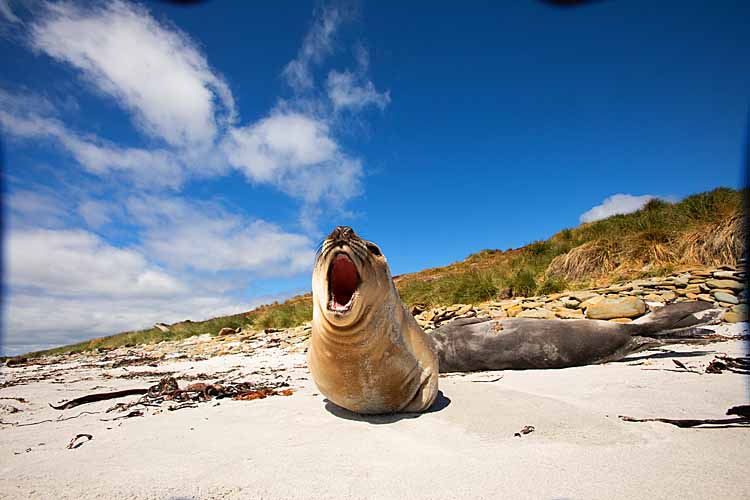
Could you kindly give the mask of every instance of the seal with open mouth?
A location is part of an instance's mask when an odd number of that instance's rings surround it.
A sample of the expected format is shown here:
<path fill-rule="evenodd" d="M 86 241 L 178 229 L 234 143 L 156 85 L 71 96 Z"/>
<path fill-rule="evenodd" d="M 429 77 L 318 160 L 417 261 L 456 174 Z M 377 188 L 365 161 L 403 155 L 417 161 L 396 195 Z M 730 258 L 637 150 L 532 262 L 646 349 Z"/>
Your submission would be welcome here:
<path fill-rule="evenodd" d="M 422 330 L 405 308 L 393 283 L 387 262 L 378 246 L 357 236 L 351 228 L 339 226 L 326 238 L 317 257 L 312 278 L 313 302 L 313 328 L 308 354 L 308 364 L 313 378 L 322 394 L 337 405 L 357 413 L 370 414 L 425 411 L 437 397 L 438 373 L 438 359 L 434 343 Z"/>

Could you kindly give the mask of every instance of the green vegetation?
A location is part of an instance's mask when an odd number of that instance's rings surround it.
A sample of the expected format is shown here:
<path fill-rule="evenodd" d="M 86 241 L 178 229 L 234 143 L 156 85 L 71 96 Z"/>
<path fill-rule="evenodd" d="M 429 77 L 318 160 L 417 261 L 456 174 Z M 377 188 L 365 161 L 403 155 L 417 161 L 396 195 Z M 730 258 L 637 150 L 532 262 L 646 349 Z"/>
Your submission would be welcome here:
<path fill-rule="evenodd" d="M 274 328 L 287 328 L 299 325 L 312 319 L 312 304 L 309 298 L 306 300 L 293 300 L 280 304 L 276 302 L 273 304 L 252 312 L 248 314 L 251 326 L 257 329 Z"/>
<path fill-rule="evenodd" d="M 418 303 L 429 304 L 448 304 L 481 302 L 494 298 L 499 291 L 493 273 L 471 270 L 466 272 L 447 275 L 433 281 L 410 281 L 404 285 L 399 287 L 399 293 L 403 301 L 409 305 Z"/>
<path fill-rule="evenodd" d="M 656 199 L 649 202 L 639 211 L 625 215 L 617 215 L 573 228 L 564 229 L 545 241 L 536 241 L 522 248 L 503 251 L 486 249 L 454 264 L 398 277 L 395 284 L 406 304 L 444 305 L 458 303 L 479 303 L 504 294 L 522 295 L 545 294 L 635 278 L 666 275 L 681 266 L 734 264 L 742 254 L 747 236 L 743 222 L 743 198 L 748 192 L 720 188 L 710 192 L 693 195 L 676 204 Z M 246 313 L 198 322 L 183 322 L 171 326 L 168 332 L 152 329 L 124 333 L 27 355 L 34 356 L 107 348 L 180 339 L 203 333 L 216 334 L 223 327 L 288 328 L 310 320 L 313 314 L 309 294 L 278 303 L 262 306 Z"/>

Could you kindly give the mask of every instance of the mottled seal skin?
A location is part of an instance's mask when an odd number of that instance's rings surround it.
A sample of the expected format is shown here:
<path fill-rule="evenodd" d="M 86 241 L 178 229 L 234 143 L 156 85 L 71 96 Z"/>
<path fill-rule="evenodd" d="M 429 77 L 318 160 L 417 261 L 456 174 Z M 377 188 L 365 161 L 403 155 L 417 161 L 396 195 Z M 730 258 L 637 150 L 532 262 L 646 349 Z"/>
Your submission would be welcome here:
<path fill-rule="evenodd" d="M 312 335 L 308 351 L 308 364 L 314 381 L 323 395 L 337 405 L 354 412 L 365 414 L 424 411 L 434 402 L 438 391 L 438 360 L 434 342 L 422 330 L 405 308 L 394 285 L 386 259 L 375 243 L 360 239 L 351 228 L 339 226 L 326 238 L 317 257 L 312 277 L 313 305 Z"/>
<path fill-rule="evenodd" d="M 688 339 L 701 341 L 701 330 L 695 326 L 716 320 L 720 311 L 711 309 L 712 303 L 694 301 L 666 306 L 631 323 L 623 324 L 597 320 L 551 320 L 524 318 L 514 318 L 497 320 L 483 319 L 458 320 L 435 330 L 432 335 L 438 350 L 440 372 L 455 372 L 488 370 L 561 368 L 601 363 L 621 359 L 629 354 L 656 346 L 684 341 Z M 704 333 L 713 333 L 708 329 Z"/>

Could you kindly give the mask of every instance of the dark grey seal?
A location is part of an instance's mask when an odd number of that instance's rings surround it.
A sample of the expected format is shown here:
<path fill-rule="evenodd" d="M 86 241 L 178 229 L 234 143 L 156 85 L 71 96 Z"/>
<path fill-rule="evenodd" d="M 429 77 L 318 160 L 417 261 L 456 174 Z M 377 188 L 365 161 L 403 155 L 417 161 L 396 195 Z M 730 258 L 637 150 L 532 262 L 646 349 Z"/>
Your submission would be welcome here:
<path fill-rule="evenodd" d="M 437 329 L 431 335 L 437 346 L 440 372 L 452 372 L 489 370 L 562 368 L 602 363 L 621 359 L 632 353 L 663 345 L 682 342 L 702 342 L 713 331 L 696 326 L 716 321 L 721 313 L 708 302 L 694 301 L 668 305 L 646 315 L 631 323 L 616 323 L 598 320 L 556 320 L 517 318 L 495 320 L 474 318 L 458 320 Z"/>

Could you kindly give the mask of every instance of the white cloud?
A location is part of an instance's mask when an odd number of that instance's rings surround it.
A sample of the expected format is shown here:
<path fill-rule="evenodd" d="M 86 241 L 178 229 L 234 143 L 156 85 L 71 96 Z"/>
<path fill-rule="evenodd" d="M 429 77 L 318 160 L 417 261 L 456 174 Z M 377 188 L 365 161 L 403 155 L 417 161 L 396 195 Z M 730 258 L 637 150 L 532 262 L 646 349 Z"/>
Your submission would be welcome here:
<path fill-rule="evenodd" d="M 38 188 L 38 190 L 22 189 L 12 191 L 3 199 L 3 203 L 6 207 L 10 215 L 10 227 L 15 228 L 34 226 L 48 228 L 65 226 L 69 221 L 68 201 L 46 189 Z"/>
<path fill-rule="evenodd" d="M 98 296 L 105 295 L 113 298 L 174 296 L 187 290 L 184 283 L 157 267 L 152 265 L 137 251 L 113 247 L 92 233 L 81 230 L 24 229 L 9 232 L 6 241 L 6 258 L 7 282 L 13 288 L 39 290 L 46 294 L 73 296 Z"/>
<path fill-rule="evenodd" d="M 70 153 L 88 172 L 101 176 L 113 173 L 123 173 L 133 180 L 139 187 L 164 188 L 178 188 L 184 180 L 183 168 L 174 154 L 166 150 L 150 150 L 135 148 L 121 148 L 94 137 L 85 138 L 69 130 L 58 119 L 41 116 L 35 113 L 24 113 L 16 108 L 9 111 L 0 110 L 0 123 L 6 133 L 21 139 L 51 139 Z"/>
<path fill-rule="evenodd" d="M 190 202 L 176 198 L 157 198 L 135 197 L 127 201 L 127 212 L 132 221 L 143 227 L 142 244 L 144 253 L 172 268 L 206 272 L 241 271 L 257 276 L 288 276 L 310 271 L 314 258 L 313 242 L 303 235 L 286 232 L 274 224 L 258 219 L 253 220 L 231 212 L 216 204 L 201 202 Z"/>
<path fill-rule="evenodd" d="M 7 299 L 4 329 L 8 334 L 3 340 L 3 353 L 9 355 L 19 354 L 77 342 L 120 332 L 148 328 L 157 322 L 171 323 L 187 319 L 200 320 L 247 311 L 265 301 L 260 299 L 246 302 L 229 297 L 204 295 L 176 296 L 144 299 L 132 298 L 125 300 L 109 297 L 85 297 L 55 296 L 21 293 L 14 293 Z"/>
<path fill-rule="evenodd" d="M 311 66 L 321 62 L 323 58 L 333 52 L 335 35 L 337 29 L 344 20 L 345 16 L 340 8 L 329 6 L 320 6 L 315 10 L 312 24 L 295 59 L 288 63 L 282 73 L 289 85 L 294 89 L 300 92 L 312 89 L 314 85 Z"/>
<path fill-rule="evenodd" d="M 151 17 L 146 10 L 134 4 L 117 1 L 94 8 L 83 8 L 70 3 L 53 4 L 30 29 L 30 43 L 34 48 L 75 67 L 101 91 L 114 97 L 122 107 L 134 114 L 137 124 L 148 134 L 159 137 L 176 146 L 196 146 L 211 143 L 222 125 L 235 119 L 235 106 L 232 94 L 224 80 L 212 71 L 204 57 L 189 38 L 172 27 L 166 28 Z"/>
<path fill-rule="evenodd" d="M 319 119 L 296 112 L 276 111 L 266 118 L 248 127 L 233 129 L 222 146 L 230 164 L 241 170 L 251 181 L 271 183 L 291 196 L 303 199 L 310 204 L 325 198 L 328 202 L 338 205 L 360 193 L 361 164 L 358 160 L 347 157 L 339 148 L 331 136 L 328 125 Z"/>
<path fill-rule="evenodd" d="M 358 111 L 369 105 L 373 105 L 383 110 L 390 102 L 390 95 L 387 91 L 383 93 L 378 92 L 373 83 L 365 78 L 362 74 L 355 74 L 349 71 L 339 72 L 334 70 L 329 72 L 327 80 L 327 92 L 336 110 L 345 109 L 350 109 Z"/>
<path fill-rule="evenodd" d="M 651 200 L 661 197 L 653 195 L 648 195 L 636 196 L 628 194 L 616 194 L 607 198 L 599 205 L 593 207 L 580 216 L 580 222 L 591 222 L 609 217 L 616 214 L 626 214 L 634 212 L 640 209 Z"/>
<path fill-rule="evenodd" d="M 79 203 L 78 208 L 78 212 L 89 227 L 96 229 L 100 228 L 113 222 L 117 210 L 116 206 L 111 203 L 103 201 L 90 199 L 86 199 Z"/>

